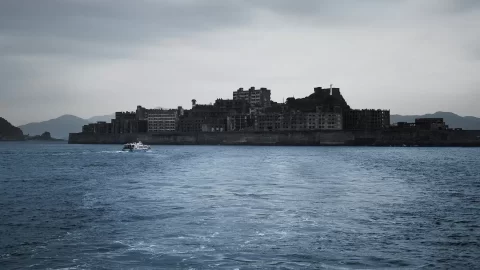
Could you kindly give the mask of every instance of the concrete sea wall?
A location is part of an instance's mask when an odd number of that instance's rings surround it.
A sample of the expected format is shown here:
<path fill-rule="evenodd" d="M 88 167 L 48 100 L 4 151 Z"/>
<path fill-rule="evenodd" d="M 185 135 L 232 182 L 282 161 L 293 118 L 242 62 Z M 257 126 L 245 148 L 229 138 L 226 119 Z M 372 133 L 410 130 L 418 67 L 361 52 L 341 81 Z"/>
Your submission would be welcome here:
<path fill-rule="evenodd" d="M 290 131 L 286 132 L 231 132 L 211 133 L 207 132 L 189 133 L 179 133 L 175 132 L 150 134 L 146 133 L 130 134 L 96 134 L 74 133 L 70 134 L 69 143 L 74 144 L 122 144 L 138 140 L 140 140 L 146 144 L 157 145 L 274 145 L 323 146 L 334 145 L 339 146 L 343 145 L 350 146 L 401 146 L 405 145 L 410 146 L 480 146 L 480 131 L 370 131 Z"/>
<path fill-rule="evenodd" d="M 145 133 L 131 134 L 95 134 L 73 133 L 69 135 L 69 143 L 74 144 L 121 144 L 134 141 L 138 139 L 146 144 L 157 145 L 344 145 L 353 144 L 354 138 L 353 133 L 340 131 L 324 132 L 307 132 L 296 131 L 292 132 L 231 132 L 211 133 L 207 132 L 189 133 L 163 133 L 149 134 Z"/>
<path fill-rule="evenodd" d="M 380 146 L 396 145 L 419 146 L 463 146 L 467 147 L 472 146 L 480 146 L 480 130 L 462 130 L 458 131 L 450 130 L 443 131 L 439 130 L 430 131 L 426 130 L 412 131 L 392 131 L 390 130 L 381 132 L 380 136 L 376 140 L 374 144 Z"/>

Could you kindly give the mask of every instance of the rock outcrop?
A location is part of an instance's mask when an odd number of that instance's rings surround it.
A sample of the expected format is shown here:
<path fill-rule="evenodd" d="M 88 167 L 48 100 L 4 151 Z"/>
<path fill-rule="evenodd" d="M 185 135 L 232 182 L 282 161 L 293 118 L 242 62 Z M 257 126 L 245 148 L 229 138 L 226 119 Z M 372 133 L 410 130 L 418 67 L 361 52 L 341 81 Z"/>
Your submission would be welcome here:
<path fill-rule="evenodd" d="M 0 140 L 10 140 L 14 141 L 19 140 L 24 140 L 24 136 L 22 130 L 19 128 L 14 126 L 5 119 L 1 117 L 0 118 Z"/>

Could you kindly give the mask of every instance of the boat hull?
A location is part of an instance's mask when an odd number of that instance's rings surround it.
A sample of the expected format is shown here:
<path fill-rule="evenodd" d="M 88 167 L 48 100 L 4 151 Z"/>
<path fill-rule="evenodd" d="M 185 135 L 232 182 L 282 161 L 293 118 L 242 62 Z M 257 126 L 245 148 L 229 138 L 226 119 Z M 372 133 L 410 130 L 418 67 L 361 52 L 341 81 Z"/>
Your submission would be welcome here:
<path fill-rule="evenodd" d="M 143 144 L 139 141 L 140 142 L 133 143 L 129 143 L 124 145 L 123 151 L 127 151 L 131 152 L 138 151 L 146 151 L 150 150 L 151 147 L 149 145 L 145 145 Z"/>
<path fill-rule="evenodd" d="M 150 150 L 150 148 L 143 148 L 141 149 L 124 149 L 121 151 L 128 152 L 145 152 Z"/>

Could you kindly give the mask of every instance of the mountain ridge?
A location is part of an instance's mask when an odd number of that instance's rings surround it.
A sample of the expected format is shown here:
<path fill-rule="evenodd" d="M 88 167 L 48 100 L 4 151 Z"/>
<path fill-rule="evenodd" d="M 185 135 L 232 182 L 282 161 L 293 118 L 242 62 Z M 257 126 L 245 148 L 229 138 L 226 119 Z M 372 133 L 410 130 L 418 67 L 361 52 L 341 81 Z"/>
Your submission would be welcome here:
<path fill-rule="evenodd" d="M 88 124 L 88 120 L 83 119 L 74 115 L 66 114 L 59 117 L 45 121 L 39 122 L 35 122 L 24 125 L 19 126 L 23 133 L 32 136 L 40 135 L 47 131 L 55 138 L 67 139 L 69 133 L 82 132 L 82 125 Z"/>

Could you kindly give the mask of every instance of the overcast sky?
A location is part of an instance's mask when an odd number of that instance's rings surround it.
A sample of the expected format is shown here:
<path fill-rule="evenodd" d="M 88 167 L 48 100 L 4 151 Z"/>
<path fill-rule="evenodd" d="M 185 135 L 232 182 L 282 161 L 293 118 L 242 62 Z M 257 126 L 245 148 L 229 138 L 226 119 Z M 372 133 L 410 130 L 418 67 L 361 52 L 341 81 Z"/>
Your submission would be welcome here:
<path fill-rule="evenodd" d="M 391 109 L 392 114 L 420 114 L 438 111 L 452 111 L 461 115 L 480 115 L 480 0 L 205 0 L 0 0 L 0 115 L 17 125 L 54 118 L 64 114 L 72 114 L 86 118 L 122 110 L 134 110 L 137 104 L 147 107 L 190 107 L 192 97 L 200 103 L 214 102 L 216 98 L 231 98 L 232 92 L 240 87 L 266 87 L 272 90 L 272 99 L 279 101 L 291 96 L 302 97 L 310 94 L 316 86 L 327 87 L 331 84 L 339 88 L 352 108 Z"/>

